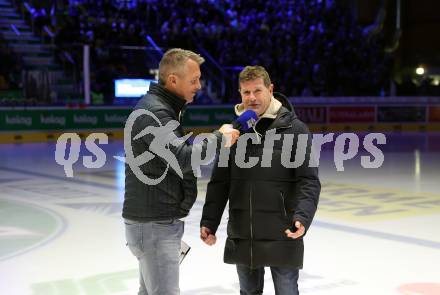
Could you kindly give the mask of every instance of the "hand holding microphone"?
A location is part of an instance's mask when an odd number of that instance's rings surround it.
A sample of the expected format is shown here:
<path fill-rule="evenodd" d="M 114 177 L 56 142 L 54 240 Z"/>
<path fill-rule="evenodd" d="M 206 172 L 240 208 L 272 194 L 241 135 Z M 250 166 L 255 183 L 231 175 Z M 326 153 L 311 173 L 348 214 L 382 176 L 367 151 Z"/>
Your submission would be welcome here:
<path fill-rule="evenodd" d="M 251 110 L 247 110 L 241 114 L 237 119 L 230 124 L 223 124 L 219 130 L 226 138 L 227 140 L 225 147 L 229 147 L 233 145 L 238 139 L 241 133 L 247 132 L 247 131 L 255 126 L 258 117 L 255 111 Z"/>
<path fill-rule="evenodd" d="M 233 145 L 236 142 L 240 135 L 240 133 L 238 130 L 234 129 L 232 125 L 230 124 L 223 124 L 219 130 L 226 139 L 225 147 L 229 147 Z"/>

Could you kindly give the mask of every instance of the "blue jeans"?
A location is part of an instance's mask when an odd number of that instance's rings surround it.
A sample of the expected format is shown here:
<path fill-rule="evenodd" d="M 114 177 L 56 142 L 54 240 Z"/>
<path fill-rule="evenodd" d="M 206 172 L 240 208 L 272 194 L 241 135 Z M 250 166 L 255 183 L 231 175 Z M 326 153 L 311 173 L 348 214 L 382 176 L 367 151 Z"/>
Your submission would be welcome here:
<path fill-rule="evenodd" d="M 276 295 L 297 295 L 299 294 L 297 281 L 298 283 L 299 272 L 298 268 L 292 267 L 270 267 Z M 244 265 L 237 265 L 237 270 L 239 278 L 240 290 L 240 295 L 262 294 L 264 286 L 264 276 L 265 272 L 264 267 L 252 269 Z"/>
<path fill-rule="evenodd" d="M 138 295 L 176 295 L 180 294 L 179 283 L 179 255 L 181 240 L 184 230 L 184 221 L 173 219 L 162 221 L 146 222 L 142 223 L 125 219 L 126 239 L 129 248 L 132 253 L 139 261 L 140 285 Z"/>

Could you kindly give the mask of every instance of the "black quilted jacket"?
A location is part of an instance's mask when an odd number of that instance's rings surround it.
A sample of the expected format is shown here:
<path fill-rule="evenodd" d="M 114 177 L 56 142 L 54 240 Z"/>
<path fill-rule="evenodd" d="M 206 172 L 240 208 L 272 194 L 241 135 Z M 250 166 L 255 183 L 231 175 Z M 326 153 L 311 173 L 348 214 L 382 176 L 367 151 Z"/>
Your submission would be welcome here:
<path fill-rule="evenodd" d="M 157 184 L 153 185 L 142 182 L 134 173 L 130 165 L 125 164 L 125 192 L 122 217 L 139 221 L 151 221 L 183 217 L 187 215 L 197 196 L 197 188 L 196 179 L 191 167 L 191 154 L 193 145 L 186 141 L 178 146 L 168 145 L 168 149 L 175 155 L 183 174 L 183 180 L 170 166 L 163 180 Z M 171 120 L 179 121 L 185 106 L 185 101 L 158 84 L 152 84 L 146 95 L 139 101 L 134 110 L 143 109 L 151 111 L 164 127 Z M 148 115 L 143 115 L 135 120 L 131 134 L 124 134 L 125 140 L 131 142 L 133 153 L 135 158 L 146 151 L 152 152 L 155 157 L 139 167 L 142 173 L 150 179 L 157 179 L 162 176 L 167 168 L 168 162 L 150 150 L 150 146 L 153 136 L 148 134 L 136 140 L 132 139 L 145 128 L 151 126 L 160 126 L 155 118 Z M 216 130 L 208 139 L 198 144 L 197 148 L 205 150 L 209 140 L 221 142 L 222 135 Z M 181 124 L 174 132 L 177 137 L 185 136 Z"/>
<path fill-rule="evenodd" d="M 258 164 L 252 168 L 239 168 L 235 160 L 237 144 L 231 148 L 228 167 L 220 167 L 216 165 L 207 188 L 207 194 L 202 216 L 201 226 L 205 226 L 215 232 L 217 229 L 227 202 L 229 201 L 229 218 L 227 228 L 228 235 L 225 246 L 224 259 L 226 263 L 247 265 L 253 268 L 264 266 L 293 266 L 301 268 L 303 264 L 303 255 L 304 247 L 302 238 L 294 240 L 286 237 L 285 230 L 292 226 L 294 220 L 299 220 L 308 229 L 316 211 L 321 188 L 317 168 L 309 168 L 311 137 L 306 125 L 297 118 L 292 107 L 285 97 L 279 95 L 275 97 L 284 104 L 275 119 L 264 118 L 257 122 L 256 128 L 258 132 L 264 134 L 267 130 L 274 129 L 281 139 L 275 141 L 272 156 L 271 167 L 264 167 L 261 163 L 266 137 L 263 136 L 261 143 L 248 144 L 246 151 L 246 161 L 251 157 L 259 158 Z M 303 165 L 297 168 L 286 168 L 282 163 L 281 154 L 283 139 L 286 135 L 292 136 L 294 135 L 291 152 L 291 162 L 295 160 L 296 142 L 299 134 L 308 134 L 307 151 Z"/>

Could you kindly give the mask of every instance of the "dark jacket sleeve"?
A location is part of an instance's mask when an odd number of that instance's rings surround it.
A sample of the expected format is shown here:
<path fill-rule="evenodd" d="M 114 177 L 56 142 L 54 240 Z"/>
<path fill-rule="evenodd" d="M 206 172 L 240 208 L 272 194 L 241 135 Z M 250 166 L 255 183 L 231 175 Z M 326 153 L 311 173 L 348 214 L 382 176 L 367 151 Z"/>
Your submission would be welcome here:
<path fill-rule="evenodd" d="M 217 147 L 221 141 L 222 137 L 221 133 L 219 131 L 215 131 L 209 135 L 207 140 L 204 140 L 199 143 L 195 144 L 191 144 L 187 141 L 174 140 L 180 136 L 176 132 L 177 128 L 172 134 L 163 134 L 163 136 L 168 136 L 171 142 L 168 146 L 171 152 L 175 155 L 183 174 L 193 174 L 191 163 L 191 155 L 193 151 L 197 150 L 201 150 L 202 153 L 205 153 L 207 148 L 208 148 L 208 144 L 216 144 Z M 156 116 L 159 120 L 163 127 L 172 120 L 175 120 L 172 115 L 172 111 L 167 110 L 163 109 L 153 111 Z M 143 128 L 150 126 L 154 123 L 151 118 L 144 116 L 144 122 L 139 126 L 143 126 Z M 143 139 L 149 147 L 151 141 L 151 137 L 145 136 L 144 135 Z"/>
<path fill-rule="evenodd" d="M 207 187 L 207 191 L 205 203 L 203 209 L 202 218 L 200 224 L 201 227 L 204 226 L 210 229 L 214 233 L 216 232 L 219 225 L 229 197 L 230 179 L 229 167 L 218 167 L 218 158 L 217 156 L 213 170 L 212 175 Z"/>
<path fill-rule="evenodd" d="M 305 226 L 306 230 L 310 227 L 316 211 L 317 209 L 321 187 L 320 181 L 318 175 L 318 168 L 314 167 L 309 167 L 311 153 L 312 137 L 306 125 L 300 121 L 299 120 L 294 134 L 308 134 L 306 154 L 304 164 L 295 169 L 295 175 L 294 175 L 296 184 L 294 193 L 298 202 L 293 217 L 294 221 L 298 220 Z M 296 146 L 294 150 L 296 151 Z"/>
<path fill-rule="evenodd" d="M 186 215 L 193 205 L 197 197 L 197 190 L 193 185 L 195 176 L 191 164 L 191 156 L 193 151 L 200 150 L 204 154 L 205 154 L 209 144 L 219 145 L 222 139 L 222 135 L 219 131 L 215 131 L 209 135 L 207 139 L 196 144 L 192 144 L 187 141 L 176 140 L 180 136 L 176 131 L 182 127 L 178 127 L 173 133 L 164 135 L 162 136 L 169 136 L 171 141 L 168 145 L 169 150 L 174 154 L 182 172 L 182 185 L 184 192 L 184 198 L 180 205 L 182 212 Z M 132 133 L 132 138 L 145 128 L 150 126 L 154 126 L 158 127 L 160 125 L 150 116 L 142 116 L 136 120 Z M 172 111 L 161 108 L 155 109 L 151 109 L 151 110 L 160 122 L 163 127 L 172 120 L 176 120 L 173 117 Z M 150 135 L 142 136 L 142 139 L 149 148 L 154 136 Z M 177 175 L 178 174 L 170 165 L 169 173 L 173 173 Z M 160 157 L 156 157 L 166 164 L 166 161 Z"/>

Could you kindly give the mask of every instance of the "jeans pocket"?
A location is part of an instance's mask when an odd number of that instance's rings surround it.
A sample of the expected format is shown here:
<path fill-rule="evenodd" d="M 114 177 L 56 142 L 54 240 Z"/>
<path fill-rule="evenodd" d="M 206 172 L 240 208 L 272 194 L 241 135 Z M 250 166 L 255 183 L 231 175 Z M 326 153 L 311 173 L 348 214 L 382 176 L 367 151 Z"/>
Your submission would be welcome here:
<path fill-rule="evenodd" d="M 153 224 L 167 226 L 172 225 L 177 220 L 173 219 L 167 219 L 165 220 L 153 221 Z"/>
<path fill-rule="evenodd" d="M 139 223 L 135 223 L 131 224 L 125 223 L 125 227 L 126 231 L 125 230 L 127 244 L 132 254 L 138 258 L 142 256 L 143 243 L 142 238 L 143 240 L 142 231 L 142 225 Z"/>
<path fill-rule="evenodd" d="M 153 226 L 154 232 L 156 237 L 160 239 L 171 240 L 180 239 L 183 235 L 184 227 L 184 223 L 182 220 L 176 219 L 172 219 L 174 220 L 161 221 L 157 221 L 153 222 Z"/>

